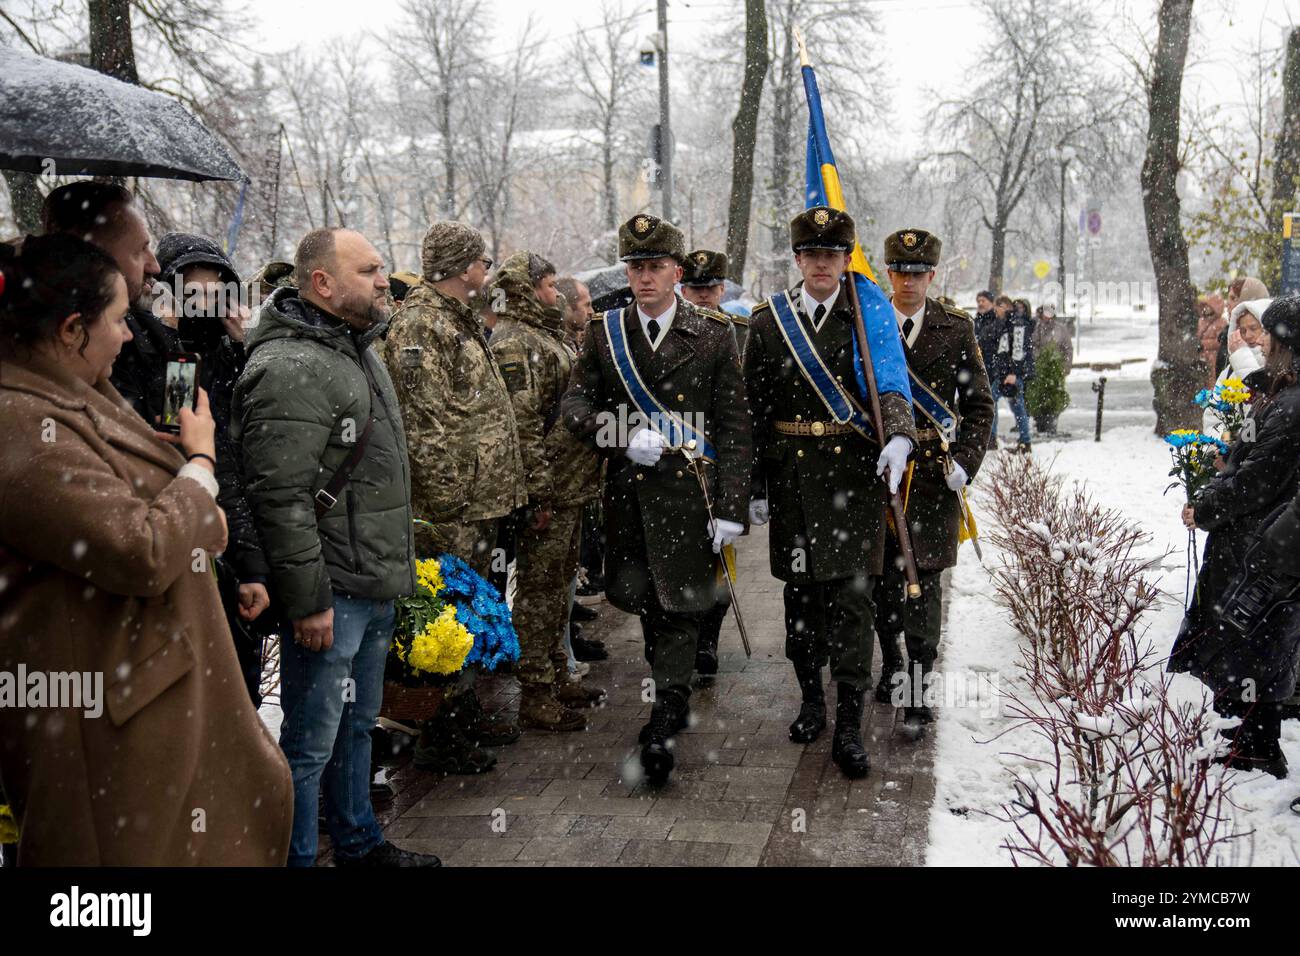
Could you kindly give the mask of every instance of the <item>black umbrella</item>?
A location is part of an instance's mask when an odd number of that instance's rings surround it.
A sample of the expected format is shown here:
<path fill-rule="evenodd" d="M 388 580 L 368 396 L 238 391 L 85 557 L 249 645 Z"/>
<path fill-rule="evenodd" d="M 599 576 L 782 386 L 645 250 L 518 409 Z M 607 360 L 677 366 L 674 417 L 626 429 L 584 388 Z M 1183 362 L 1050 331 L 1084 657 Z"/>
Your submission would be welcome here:
<path fill-rule="evenodd" d="M 82 67 L 15 50 L 0 48 L 0 167 L 40 174 L 156 177 L 195 180 L 244 180 L 248 179 L 223 146 L 182 104 L 171 98 Z"/>

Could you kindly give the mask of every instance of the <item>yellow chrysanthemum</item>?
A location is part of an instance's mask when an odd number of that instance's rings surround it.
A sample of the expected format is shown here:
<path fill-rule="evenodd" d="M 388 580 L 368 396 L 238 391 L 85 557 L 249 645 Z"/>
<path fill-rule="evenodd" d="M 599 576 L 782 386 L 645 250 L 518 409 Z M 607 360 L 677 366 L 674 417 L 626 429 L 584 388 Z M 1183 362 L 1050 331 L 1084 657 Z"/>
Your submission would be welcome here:
<path fill-rule="evenodd" d="M 1236 405 L 1248 402 L 1250 397 L 1249 390 L 1240 379 L 1229 378 L 1221 384 L 1220 395 L 1223 401 Z"/>
<path fill-rule="evenodd" d="M 428 623 L 422 632 L 413 639 L 409 652 L 408 663 L 414 670 L 440 674 L 450 674 L 459 671 L 473 646 L 473 638 L 465 627 L 456 619 L 455 608 L 449 605 L 442 612 L 437 619 Z"/>
<path fill-rule="evenodd" d="M 1191 429 L 1176 429 L 1171 432 L 1171 434 L 1176 436 L 1193 435 L 1200 434 L 1196 431 Z"/>
<path fill-rule="evenodd" d="M 435 596 L 440 593 L 444 586 L 439 564 L 436 559 L 417 560 L 417 578 L 419 585 L 427 589 Z"/>

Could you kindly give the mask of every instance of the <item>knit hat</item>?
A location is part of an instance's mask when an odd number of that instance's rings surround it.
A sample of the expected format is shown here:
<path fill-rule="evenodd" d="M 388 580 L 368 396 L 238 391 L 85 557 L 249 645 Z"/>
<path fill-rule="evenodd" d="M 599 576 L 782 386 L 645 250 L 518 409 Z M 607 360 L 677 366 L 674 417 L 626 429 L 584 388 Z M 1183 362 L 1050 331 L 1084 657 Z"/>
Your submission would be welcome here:
<path fill-rule="evenodd" d="M 433 224 L 426 233 L 422 245 L 422 269 L 424 279 L 430 283 L 461 275 L 475 260 L 483 255 L 486 245 L 480 233 L 469 225 L 454 221 L 440 221 Z"/>

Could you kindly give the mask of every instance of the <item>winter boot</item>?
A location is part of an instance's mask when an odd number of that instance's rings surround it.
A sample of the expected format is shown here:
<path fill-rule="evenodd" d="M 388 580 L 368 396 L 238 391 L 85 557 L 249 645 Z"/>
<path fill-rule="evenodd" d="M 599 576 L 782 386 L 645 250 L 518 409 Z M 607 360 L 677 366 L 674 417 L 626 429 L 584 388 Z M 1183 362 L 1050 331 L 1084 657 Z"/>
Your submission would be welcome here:
<path fill-rule="evenodd" d="M 645 737 L 640 757 L 641 762 L 650 783 L 656 785 L 664 783 L 673 769 L 672 738 L 679 728 L 684 725 L 687 702 L 681 694 L 672 690 L 665 690 L 660 693 L 659 698 L 653 706 L 650 719 L 644 731 Z"/>
<path fill-rule="evenodd" d="M 716 675 L 718 671 L 718 645 L 720 634 L 720 629 L 708 626 L 711 622 L 706 621 L 699 636 L 694 668 L 697 674 L 708 677 Z"/>
<path fill-rule="evenodd" d="M 906 671 L 906 662 L 899 654 L 896 637 L 892 639 L 882 635 L 881 644 L 882 655 L 881 672 L 874 691 L 874 698 L 877 702 L 887 704 L 893 703 L 895 687 L 894 678 L 895 674 Z"/>
<path fill-rule="evenodd" d="M 864 692 L 847 683 L 838 683 L 837 688 L 837 707 L 832 749 L 832 758 L 846 776 L 852 779 L 865 777 L 870 771 L 869 757 L 862 743 L 861 726 L 864 708 Z"/>
<path fill-rule="evenodd" d="M 789 727 L 789 739 L 795 743 L 806 744 L 815 741 L 826 726 L 826 710 L 821 668 L 804 665 L 796 666 L 796 673 L 801 690 L 802 702 L 799 714 Z"/>
<path fill-rule="evenodd" d="M 449 704 L 462 733 L 477 746 L 498 747 L 513 743 L 521 737 L 519 727 L 508 718 L 495 715 L 489 716 L 484 710 L 473 687 L 453 697 Z"/>
<path fill-rule="evenodd" d="M 675 719 L 671 731 L 670 736 L 674 736 L 689 727 L 689 705 L 684 703 L 679 713 Z M 645 745 L 649 739 L 651 723 L 647 722 L 641 729 L 638 736 L 638 743 Z"/>
<path fill-rule="evenodd" d="M 416 745 L 412 763 L 417 769 L 446 774 L 476 774 L 488 771 L 496 764 L 496 757 L 467 738 L 461 729 L 454 715 L 445 709 L 426 724 Z"/>
<path fill-rule="evenodd" d="M 556 701 L 569 708 L 590 707 L 596 706 L 606 698 L 606 692 L 601 688 L 586 684 L 582 679 L 570 679 L 566 676 L 557 678 L 554 694 Z"/>
<path fill-rule="evenodd" d="M 586 730 L 587 721 L 585 716 L 567 707 L 554 698 L 550 685 L 525 685 L 521 694 L 519 709 L 519 723 L 523 728 L 554 732 L 565 732 Z"/>

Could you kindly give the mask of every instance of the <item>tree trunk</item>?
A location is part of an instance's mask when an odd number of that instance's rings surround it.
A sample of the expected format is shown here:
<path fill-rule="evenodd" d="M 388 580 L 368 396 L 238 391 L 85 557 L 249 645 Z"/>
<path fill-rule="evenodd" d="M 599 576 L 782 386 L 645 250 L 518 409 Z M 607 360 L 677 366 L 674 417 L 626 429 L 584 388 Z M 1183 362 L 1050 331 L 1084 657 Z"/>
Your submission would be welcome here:
<path fill-rule="evenodd" d="M 1140 175 L 1149 248 L 1156 279 L 1159 308 L 1159 355 L 1152 372 L 1157 434 L 1165 434 L 1174 429 L 1198 427 L 1201 413 L 1191 402 L 1197 390 L 1204 385 L 1208 372 L 1198 360 L 1198 345 L 1186 240 L 1182 231 L 1178 190 L 1181 89 L 1190 33 L 1192 0 L 1162 0 L 1158 16 L 1159 34 L 1150 73 L 1148 96 L 1149 122 L 1146 154 Z"/>
<path fill-rule="evenodd" d="M 456 217 L 455 177 L 456 170 L 451 113 L 451 95 L 447 88 L 441 97 L 440 122 L 440 132 L 442 139 L 445 177 L 442 204 L 443 219 L 450 220 Z"/>
<path fill-rule="evenodd" d="M 769 283 L 765 284 L 763 292 L 778 291 L 786 286 L 789 274 L 785 264 L 789 255 L 788 213 L 792 205 L 792 187 L 790 179 L 791 124 L 793 120 L 793 92 L 790 65 L 794 56 L 793 30 L 787 25 L 784 34 L 784 47 L 782 53 L 782 77 L 774 77 L 772 135 L 773 160 L 771 188 L 771 206 L 774 218 L 770 226 L 771 260 L 766 271 L 769 275 Z"/>
<path fill-rule="evenodd" d="M 1006 245 L 1007 219 L 1000 213 L 995 219 L 990 228 L 991 236 L 991 254 L 988 287 L 996 296 L 1002 292 Z"/>
<path fill-rule="evenodd" d="M 8 170 L 1 170 L 7 183 L 13 215 L 20 234 L 36 234 L 41 232 L 43 198 L 38 186 L 38 178 L 35 174 Z"/>
<path fill-rule="evenodd" d="M 1300 28 L 1295 28 L 1288 34 L 1283 75 L 1282 115 L 1281 126 L 1275 144 L 1272 198 L 1270 206 L 1269 227 L 1278 231 L 1261 264 L 1261 278 L 1271 291 L 1281 294 L 1281 249 L 1280 228 L 1284 213 L 1295 211 L 1297 180 L 1300 176 Z"/>
<path fill-rule="evenodd" d="M 90 65 L 93 69 L 123 81 L 138 85 L 139 81 L 134 52 L 131 25 L 131 0 L 89 0 Z"/>
<path fill-rule="evenodd" d="M 728 278 L 742 285 L 747 254 L 754 181 L 754 163 L 762 89 L 769 61 L 767 46 L 767 22 L 765 0 L 746 0 L 745 62 L 739 110 L 732 124 L 733 138 L 732 183 L 729 203 L 726 248 L 728 259 Z"/>

